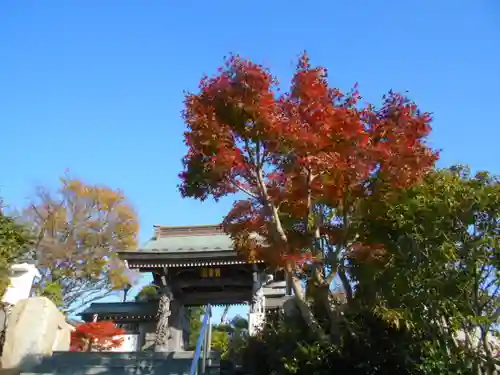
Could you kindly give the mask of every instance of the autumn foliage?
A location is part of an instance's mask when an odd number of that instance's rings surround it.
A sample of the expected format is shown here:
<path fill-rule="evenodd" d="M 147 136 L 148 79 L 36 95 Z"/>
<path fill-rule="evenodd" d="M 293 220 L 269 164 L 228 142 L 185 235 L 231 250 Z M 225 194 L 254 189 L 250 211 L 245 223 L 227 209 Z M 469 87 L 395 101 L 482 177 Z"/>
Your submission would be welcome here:
<path fill-rule="evenodd" d="M 121 328 L 117 328 L 113 322 L 107 321 L 100 322 L 91 322 L 78 325 L 75 330 L 71 335 L 71 351 L 88 351 L 92 350 L 97 351 L 107 351 L 119 347 L 122 343 L 124 338 L 119 336 L 125 334 L 125 330 Z"/>
<path fill-rule="evenodd" d="M 116 252 L 131 249 L 135 249 L 137 245 L 138 219 L 135 211 L 123 192 L 106 186 L 90 184 L 67 175 L 60 179 L 60 187 L 56 190 L 41 188 L 37 189 L 34 199 L 23 212 L 25 221 L 31 228 L 37 239 L 34 246 L 42 276 L 37 286 L 37 293 L 49 298 L 67 312 L 72 312 L 89 303 L 102 298 L 116 290 L 122 289 L 126 284 L 131 282 L 132 276 L 118 256 Z"/>
<path fill-rule="evenodd" d="M 264 67 L 237 56 L 228 58 L 215 76 L 202 78 L 199 92 L 186 95 L 184 118 L 188 128 L 184 135 L 188 151 L 183 161 L 180 190 L 183 196 L 203 200 L 210 196 L 217 199 L 240 191 L 247 196 L 236 202 L 224 221 L 225 230 L 230 233 L 238 250 L 251 259 L 260 258 L 285 269 L 294 280 L 303 270 L 303 256 L 307 257 L 313 268 L 315 284 L 328 285 L 338 273 L 346 290 L 350 288 L 345 264 L 349 257 L 356 256 L 356 249 L 372 249 L 376 255 L 380 252 L 377 244 L 356 244 L 356 235 L 350 228 L 349 219 L 355 211 L 359 201 L 366 197 L 385 194 L 390 189 L 407 187 L 417 182 L 435 163 L 439 155 L 425 144 L 425 140 L 431 130 L 431 114 L 419 110 L 416 104 L 404 96 L 392 91 L 383 97 L 382 106 L 363 105 L 356 85 L 348 94 L 330 86 L 326 68 L 312 66 L 306 53 L 300 58 L 288 92 L 280 94 L 277 79 Z M 328 277 L 324 274 L 325 264 L 332 271 Z M 295 283 L 295 293 L 299 294 L 299 284 Z"/>

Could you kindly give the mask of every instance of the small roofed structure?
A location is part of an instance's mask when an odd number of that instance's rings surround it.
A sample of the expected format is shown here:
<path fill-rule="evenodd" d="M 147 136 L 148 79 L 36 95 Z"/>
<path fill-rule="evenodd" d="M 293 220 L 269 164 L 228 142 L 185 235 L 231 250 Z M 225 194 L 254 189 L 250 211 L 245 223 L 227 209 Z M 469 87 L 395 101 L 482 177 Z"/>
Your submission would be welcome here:
<path fill-rule="evenodd" d="M 135 251 L 123 251 L 118 254 L 130 269 L 152 274 L 154 283 L 160 295 L 168 297 L 154 301 L 146 302 L 94 303 L 80 315 L 84 321 L 112 320 L 128 331 L 139 335 L 137 340 L 139 351 L 154 347 L 158 351 L 184 350 L 189 333 L 189 324 L 185 307 L 191 306 L 248 304 L 250 308 L 249 322 L 253 322 L 249 330 L 262 324 L 266 311 L 270 309 L 280 309 L 287 298 L 283 272 L 268 274 L 264 261 L 251 261 L 244 259 L 234 250 L 231 238 L 223 232 L 221 225 L 201 225 L 197 226 L 154 227 L 154 237 L 142 248 Z M 165 302 L 168 306 L 160 305 Z"/>
<path fill-rule="evenodd" d="M 221 225 L 202 225 L 198 226 L 187 226 L 171 227 L 155 226 L 155 236 L 142 249 L 132 252 L 128 251 L 119 253 L 120 257 L 126 262 L 129 268 L 153 274 L 154 283 L 160 287 L 168 285 L 177 299 L 182 299 L 185 305 L 204 305 L 208 303 L 215 305 L 247 303 L 252 298 L 253 272 L 265 270 L 265 265 L 262 261 L 252 262 L 241 258 L 233 248 L 231 238 L 223 232 Z"/>
<path fill-rule="evenodd" d="M 156 320 L 156 316 L 158 311 L 158 301 L 150 301 L 146 302 L 122 302 L 100 303 L 93 303 L 79 315 L 84 322 L 91 322 L 95 320 L 110 320 L 119 323 L 129 323 L 150 322 Z"/>

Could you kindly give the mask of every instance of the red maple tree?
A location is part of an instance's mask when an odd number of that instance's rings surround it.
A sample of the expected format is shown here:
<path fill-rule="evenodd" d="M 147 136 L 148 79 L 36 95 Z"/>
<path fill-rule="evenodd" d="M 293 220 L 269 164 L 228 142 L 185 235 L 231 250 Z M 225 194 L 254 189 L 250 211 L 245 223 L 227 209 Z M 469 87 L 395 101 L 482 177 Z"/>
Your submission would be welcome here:
<path fill-rule="evenodd" d="M 427 146 L 425 140 L 431 130 L 431 114 L 420 111 L 415 103 L 404 96 L 391 92 L 384 96 L 381 107 L 360 104 L 361 97 L 356 85 L 348 94 L 329 86 L 326 68 L 312 66 L 306 53 L 300 57 L 289 93 L 280 94 L 277 80 L 264 67 L 237 56 L 231 56 L 213 77 L 204 77 L 200 83 L 200 92 L 186 94 L 184 117 L 187 127 L 184 140 L 189 149 L 183 160 L 184 169 L 180 174 L 182 196 L 203 200 L 210 196 L 217 199 L 239 191 L 247 196 L 236 202 L 224 221 L 225 230 L 232 236 L 236 249 L 252 259 L 259 258 L 285 269 L 299 302 L 305 301 L 306 293 L 301 287 L 300 278 L 304 273 L 303 255 L 307 255 L 309 286 L 322 291 L 327 302 L 331 283 L 336 277 L 340 279 L 348 299 L 353 297 L 346 265 L 349 256 L 354 256 L 356 247 L 366 249 L 366 244 L 356 246 L 356 234 L 350 230 L 349 220 L 361 199 L 415 183 L 435 164 L 439 154 Z M 299 304 L 305 318 L 314 325 L 312 313 L 305 304 Z"/>
<path fill-rule="evenodd" d="M 123 337 L 119 337 L 127 332 L 124 329 L 116 327 L 114 323 L 110 321 L 102 321 L 96 322 L 85 323 L 78 325 L 71 335 L 71 340 L 70 351 L 107 351 L 119 347 L 123 341 Z"/>

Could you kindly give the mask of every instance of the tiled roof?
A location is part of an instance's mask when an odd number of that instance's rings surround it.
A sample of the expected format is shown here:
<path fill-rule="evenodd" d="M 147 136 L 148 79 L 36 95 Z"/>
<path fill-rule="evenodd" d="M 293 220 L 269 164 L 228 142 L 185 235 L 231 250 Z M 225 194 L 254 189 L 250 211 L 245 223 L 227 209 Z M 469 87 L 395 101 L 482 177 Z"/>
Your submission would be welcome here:
<path fill-rule="evenodd" d="M 71 319 L 67 319 L 66 321 L 69 325 L 73 326 L 77 326 L 85 322 L 77 320 Z"/>
<path fill-rule="evenodd" d="M 119 315 L 126 316 L 135 315 L 147 316 L 156 315 L 158 308 L 158 302 L 155 301 L 151 302 L 122 302 L 100 303 L 93 303 L 86 309 L 79 316 L 99 314 L 100 315 Z"/>
<path fill-rule="evenodd" d="M 140 251 L 152 252 L 150 251 L 173 253 L 196 252 L 223 251 L 232 251 L 233 249 L 231 238 L 225 234 L 209 234 L 205 235 L 189 235 L 166 237 L 150 240 Z"/>
<path fill-rule="evenodd" d="M 185 226 L 177 227 L 155 226 L 155 236 L 140 249 L 136 251 L 124 251 L 118 252 L 121 259 L 126 261 L 128 267 L 143 270 L 154 268 L 171 267 L 194 267 L 228 265 L 255 263 L 264 263 L 260 260 L 250 262 L 246 259 L 241 259 L 238 253 L 234 250 L 232 239 L 223 232 L 220 225 L 200 225 L 198 226 Z"/>

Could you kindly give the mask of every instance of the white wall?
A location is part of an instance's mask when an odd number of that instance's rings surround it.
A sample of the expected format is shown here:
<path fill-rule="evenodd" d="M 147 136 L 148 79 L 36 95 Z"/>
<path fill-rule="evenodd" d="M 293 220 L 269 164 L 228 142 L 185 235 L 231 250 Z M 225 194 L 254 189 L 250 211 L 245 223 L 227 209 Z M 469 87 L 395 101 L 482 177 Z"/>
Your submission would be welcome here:
<path fill-rule="evenodd" d="M 134 352 L 139 351 L 139 345 L 138 347 L 139 342 L 138 337 L 139 339 L 139 334 L 123 334 L 125 335 L 121 335 L 118 337 L 123 337 L 123 341 L 121 345 L 118 347 L 111 350 L 113 352 Z"/>

